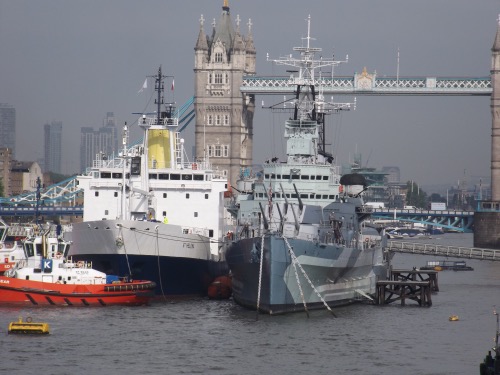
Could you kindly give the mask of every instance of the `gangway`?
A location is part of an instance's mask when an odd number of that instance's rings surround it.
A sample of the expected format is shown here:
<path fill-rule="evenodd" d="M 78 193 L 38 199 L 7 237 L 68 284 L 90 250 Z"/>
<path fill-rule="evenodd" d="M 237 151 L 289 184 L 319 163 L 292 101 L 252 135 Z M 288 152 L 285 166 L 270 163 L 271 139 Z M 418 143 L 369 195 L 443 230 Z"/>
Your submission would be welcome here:
<path fill-rule="evenodd" d="M 468 259 L 481 260 L 500 261 L 500 250 L 487 249 L 483 248 L 471 248 L 456 246 L 449 246 L 433 244 L 412 243 L 396 241 L 388 241 L 388 244 L 385 250 L 393 253 L 402 253 L 424 255 L 441 256 Z"/>

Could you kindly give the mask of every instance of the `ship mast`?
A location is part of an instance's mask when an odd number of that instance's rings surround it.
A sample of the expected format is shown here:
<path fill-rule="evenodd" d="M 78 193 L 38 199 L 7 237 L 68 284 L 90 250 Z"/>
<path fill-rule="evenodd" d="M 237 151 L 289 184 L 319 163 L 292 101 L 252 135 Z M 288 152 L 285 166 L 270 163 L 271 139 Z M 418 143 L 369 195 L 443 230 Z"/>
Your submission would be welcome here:
<path fill-rule="evenodd" d="M 294 105 L 294 120 L 310 120 L 315 121 L 318 125 L 318 134 L 320 141 L 317 145 L 318 152 L 322 154 L 326 154 L 324 137 L 325 127 L 325 115 L 332 112 L 337 112 L 341 110 L 350 110 L 352 103 L 340 103 L 326 102 L 321 89 L 322 79 L 317 80 L 315 76 L 316 70 L 325 67 L 334 67 L 340 64 L 348 61 L 348 57 L 343 61 L 333 59 L 335 57 L 315 59 L 315 54 L 321 52 L 323 48 L 311 47 L 311 40 L 315 40 L 311 36 L 311 18 L 309 14 L 307 21 L 307 36 L 303 38 L 306 42 L 306 46 L 296 47 L 292 49 L 300 53 L 300 58 L 295 58 L 291 55 L 277 59 L 269 59 L 269 55 L 266 60 L 278 64 L 298 68 L 298 76 L 291 76 L 289 83 L 296 86 Z M 290 70 L 290 72 L 297 72 L 297 70 Z M 318 93 L 316 86 L 320 88 Z"/>

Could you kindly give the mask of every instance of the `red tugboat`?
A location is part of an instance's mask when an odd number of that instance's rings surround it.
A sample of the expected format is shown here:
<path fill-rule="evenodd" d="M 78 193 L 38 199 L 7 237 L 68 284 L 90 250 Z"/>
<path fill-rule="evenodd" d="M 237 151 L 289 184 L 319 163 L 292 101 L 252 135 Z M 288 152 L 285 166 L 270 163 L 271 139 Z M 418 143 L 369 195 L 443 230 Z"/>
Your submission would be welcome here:
<path fill-rule="evenodd" d="M 154 296 L 155 283 L 150 281 L 122 279 L 93 269 L 90 263 L 81 261 L 73 262 L 68 256 L 70 243 L 57 238 L 49 238 L 45 235 L 26 239 L 23 246 L 26 259 L 20 261 L 0 278 L 0 305 L 79 306 L 136 305 L 146 305 Z"/>
<path fill-rule="evenodd" d="M 9 227 L 1 217 L 0 219 L 0 276 L 13 267 L 14 267 L 18 260 L 24 259 L 24 254 L 22 245 L 22 241 L 26 238 L 27 228 L 22 227 L 12 228 L 18 231 L 17 235 L 9 235 Z"/>

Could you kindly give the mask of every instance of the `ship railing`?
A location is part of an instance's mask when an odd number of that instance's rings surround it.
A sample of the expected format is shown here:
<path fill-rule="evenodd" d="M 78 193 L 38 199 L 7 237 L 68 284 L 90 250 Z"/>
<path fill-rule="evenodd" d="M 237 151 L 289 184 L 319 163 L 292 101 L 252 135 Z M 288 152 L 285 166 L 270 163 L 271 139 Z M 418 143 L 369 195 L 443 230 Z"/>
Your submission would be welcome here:
<path fill-rule="evenodd" d="M 179 122 L 178 118 L 167 118 L 159 119 L 156 117 L 144 117 L 139 120 L 139 123 L 142 125 L 153 126 L 157 125 L 166 126 L 177 127 L 179 123 Z"/>

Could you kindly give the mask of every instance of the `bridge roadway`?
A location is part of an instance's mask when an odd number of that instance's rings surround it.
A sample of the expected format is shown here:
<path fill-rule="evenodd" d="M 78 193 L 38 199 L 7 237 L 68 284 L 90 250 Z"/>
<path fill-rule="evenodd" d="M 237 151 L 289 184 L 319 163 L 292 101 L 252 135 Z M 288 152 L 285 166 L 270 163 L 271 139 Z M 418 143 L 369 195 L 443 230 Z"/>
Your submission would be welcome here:
<path fill-rule="evenodd" d="M 413 254 L 438 256 L 451 257 L 465 259 L 500 261 L 500 250 L 496 250 L 480 248 L 471 248 L 455 246 L 448 246 L 433 244 L 417 243 L 413 243 L 397 241 L 388 241 L 388 244 L 386 248 L 387 251 L 396 253 Z"/>
<path fill-rule="evenodd" d="M 491 77 L 386 77 L 379 77 L 375 74 L 369 74 L 364 70 L 363 73 L 345 77 L 330 77 L 314 79 L 316 87 L 321 87 L 324 94 L 333 95 L 415 95 L 464 96 L 492 96 Z M 249 94 L 270 94 L 293 95 L 298 82 L 296 78 L 292 77 L 250 76 L 244 77 L 240 91 Z"/>
<path fill-rule="evenodd" d="M 432 210 L 410 209 L 400 209 L 372 208 L 372 216 L 374 220 L 385 220 L 394 221 L 398 220 L 413 223 L 418 223 L 455 231 L 467 233 L 473 233 L 474 215 L 474 211 L 442 210 Z"/>

